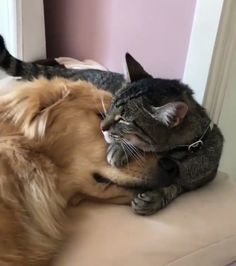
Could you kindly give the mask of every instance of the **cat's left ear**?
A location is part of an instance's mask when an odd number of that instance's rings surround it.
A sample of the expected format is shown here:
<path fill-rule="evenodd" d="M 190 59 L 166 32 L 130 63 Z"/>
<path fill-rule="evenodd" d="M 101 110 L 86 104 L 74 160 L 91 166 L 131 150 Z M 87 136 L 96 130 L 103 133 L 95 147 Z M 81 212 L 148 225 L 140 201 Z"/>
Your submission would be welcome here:
<path fill-rule="evenodd" d="M 182 102 L 173 102 L 169 103 L 160 107 L 155 107 L 151 106 L 151 110 L 147 112 L 154 118 L 158 120 L 167 126 L 172 128 L 178 126 L 184 119 L 188 111 L 188 107 L 186 103 Z"/>
<path fill-rule="evenodd" d="M 125 68 L 125 75 L 128 82 L 133 82 L 146 78 L 148 78 L 152 77 L 151 75 L 146 72 L 139 62 L 134 59 L 129 53 L 126 53 L 125 58 L 125 63 L 126 61 Z"/>

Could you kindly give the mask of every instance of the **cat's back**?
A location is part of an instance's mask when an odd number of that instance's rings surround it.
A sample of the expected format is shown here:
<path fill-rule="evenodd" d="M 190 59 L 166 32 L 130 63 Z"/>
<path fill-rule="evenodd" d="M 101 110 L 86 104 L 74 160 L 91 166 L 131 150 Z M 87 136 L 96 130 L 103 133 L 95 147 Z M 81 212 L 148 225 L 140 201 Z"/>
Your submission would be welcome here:
<path fill-rule="evenodd" d="M 121 88 L 125 84 L 125 79 L 123 75 L 119 73 L 114 72 L 95 69 L 86 69 L 82 70 L 76 69 L 70 69 L 62 67 L 54 66 L 42 65 L 31 62 L 26 62 L 18 59 L 11 55 L 7 49 L 3 38 L 0 34 L 0 68 L 8 74 L 8 75 L 16 77 L 21 77 L 22 79 L 29 80 L 42 76 L 48 79 L 51 79 L 55 77 L 60 77 L 76 81 L 81 80 L 87 81 L 93 84 L 99 88 L 109 91 L 113 93 Z"/>

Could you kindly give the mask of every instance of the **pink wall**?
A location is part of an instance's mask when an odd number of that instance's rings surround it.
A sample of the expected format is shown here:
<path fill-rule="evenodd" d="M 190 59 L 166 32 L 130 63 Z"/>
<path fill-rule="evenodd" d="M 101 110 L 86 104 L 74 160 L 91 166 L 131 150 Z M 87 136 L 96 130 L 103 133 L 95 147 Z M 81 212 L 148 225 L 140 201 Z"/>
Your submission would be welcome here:
<path fill-rule="evenodd" d="M 194 11 L 196 0 L 86 0 L 45 0 L 46 31 L 48 56 L 70 56 L 81 59 L 89 58 L 94 59 L 103 64 L 112 70 L 122 72 L 122 65 L 125 52 L 128 51 L 141 62 L 149 72 L 156 76 L 176 78 L 182 78 L 183 74 L 192 24 Z"/>

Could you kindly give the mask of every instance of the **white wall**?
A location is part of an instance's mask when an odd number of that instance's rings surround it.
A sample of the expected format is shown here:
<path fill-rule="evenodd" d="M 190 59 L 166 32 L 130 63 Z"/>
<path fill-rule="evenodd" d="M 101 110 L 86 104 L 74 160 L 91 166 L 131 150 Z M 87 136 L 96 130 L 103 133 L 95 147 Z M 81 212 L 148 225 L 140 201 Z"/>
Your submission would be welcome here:
<path fill-rule="evenodd" d="M 22 4 L 21 10 L 22 14 L 21 17 L 22 19 L 21 23 L 22 27 L 22 43 L 23 41 L 22 51 L 24 60 L 29 61 L 46 58 L 46 49 L 45 32 L 44 11 L 43 4 L 43 0 L 21 0 Z M 18 1 L 20 0 L 15 0 Z"/>
<path fill-rule="evenodd" d="M 226 0 L 224 3 L 220 25 L 216 43 L 211 67 L 207 85 L 207 91 L 204 103 L 211 117 L 219 126 L 223 133 L 225 140 L 224 148 L 219 170 L 227 173 L 232 177 L 236 177 L 236 165 L 235 161 L 236 155 L 236 100 L 236 92 L 235 88 L 236 80 L 236 36 L 235 32 L 236 18 L 236 0 Z"/>
<path fill-rule="evenodd" d="M 200 103 L 202 103 L 206 87 L 210 66 L 214 47 L 221 14 L 222 9 L 224 0 L 197 0 L 193 25 L 187 58 L 185 68 L 183 79 L 183 82 L 189 84 L 194 91 L 196 100 Z"/>
<path fill-rule="evenodd" d="M 16 37 L 16 32 L 14 27 L 15 23 L 15 18 L 16 18 L 14 14 L 16 12 L 12 7 L 12 0 L 1 0 L 0 3 L 0 16 L 1 20 L 0 27 L 0 34 L 4 36 L 5 41 L 10 52 L 15 56 L 17 56 Z M 5 77 L 6 76 L 4 72 L 0 70 L 0 79 Z"/>
<path fill-rule="evenodd" d="M 7 46 L 12 55 L 16 56 L 18 58 L 28 61 L 45 58 L 46 56 L 45 29 L 44 23 L 44 19 L 43 0 L 0 0 L 0 16 L 1 20 L 0 27 L 0 32 L 4 37 Z M 6 75 L 0 71 L 0 78 L 2 78 Z"/>
<path fill-rule="evenodd" d="M 16 7 L 15 0 L 1 0 L 0 3 L 0 15 L 1 19 L 0 28 L 0 33 L 4 36 L 7 46 L 9 50 L 14 56 L 18 56 L 17 45 L 17 30 L 16 11 Z"/>
<path fill-rule="evenodd" d="M 224 135 L 225 141 L 223 153 L 220 166 L 220 170 L 229 174 L 236 179 L 236 165 L 235 161 L 236 155 L 236 111 L 235 106 L 236 108 L 236 91 L 235 87 L 236 81 L 236 43 L 235 48 L 232 55 L 232 62 L 230 70 L 228 75 L 228 79 L 227 88 L 221 112 L 219 119 L 219 125 Z M 235 24 L 231 26 L 235 27 Z M 233 20 L 236 22 L 236 19 Z M 236 11 L 236 7 L 235 10 Z"/>

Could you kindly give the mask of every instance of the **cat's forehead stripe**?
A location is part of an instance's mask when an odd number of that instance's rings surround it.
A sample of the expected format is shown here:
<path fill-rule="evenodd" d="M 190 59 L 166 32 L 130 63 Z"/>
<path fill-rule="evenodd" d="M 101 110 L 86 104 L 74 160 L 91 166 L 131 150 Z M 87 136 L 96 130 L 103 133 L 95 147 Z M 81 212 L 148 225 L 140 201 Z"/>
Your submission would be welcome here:
<path fill-rule="evenodd" d="M 119 95 L 115 100 L 114 103 L 116 107 L 119 107 L 127 103 L 127 100 L 131 100 L 136 99 L 144 95 L 147 91 L 147 89 L 142 89 L 144 90 L 139 90 L 134 92 L 133 89 L 130 93 L 124 92 L 124 93 Z"/>

